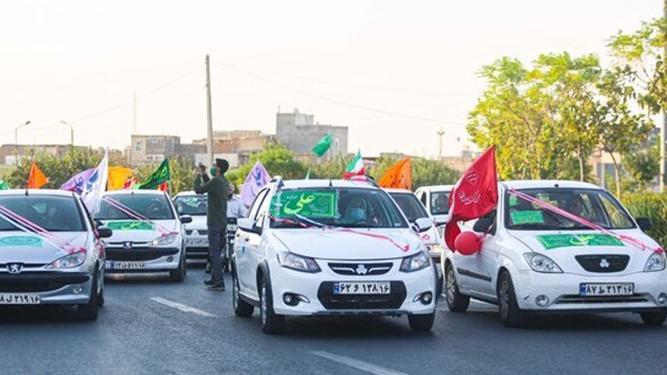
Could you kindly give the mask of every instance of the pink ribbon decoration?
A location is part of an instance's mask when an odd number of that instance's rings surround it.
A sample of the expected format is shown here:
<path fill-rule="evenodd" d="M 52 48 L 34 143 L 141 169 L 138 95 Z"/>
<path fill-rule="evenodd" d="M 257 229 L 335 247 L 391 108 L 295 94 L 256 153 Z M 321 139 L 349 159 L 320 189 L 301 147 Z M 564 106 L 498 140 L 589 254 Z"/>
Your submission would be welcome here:
<path fill-rule="evenodd" d="M 172 234 L 178 233 L 165 228 L 159 224 L 149 219 L 137 212 L 126 206 L 114 199 L 109 197 L 101 198 L 115 208 L 132 218 L 142 222 L 150 224 L 156 227 L 160 233 L 162 237 Z"/>
<path fill-rule="evenodd" d="M 632 245 L 638 249 L 643 250 L 650 250 L 659 253 L 663 253 L 664 251 L 663 247 L 652 248 L 634 237 L 623 234 L 618 234 L 600 225 L 578 216 L 532 196 L 514 189 L 509 189 L 508 193 L 538 206 L 544 209 L 548 210 L 587 227 L 600 232 L 611 236 L 621 241 Z"/>

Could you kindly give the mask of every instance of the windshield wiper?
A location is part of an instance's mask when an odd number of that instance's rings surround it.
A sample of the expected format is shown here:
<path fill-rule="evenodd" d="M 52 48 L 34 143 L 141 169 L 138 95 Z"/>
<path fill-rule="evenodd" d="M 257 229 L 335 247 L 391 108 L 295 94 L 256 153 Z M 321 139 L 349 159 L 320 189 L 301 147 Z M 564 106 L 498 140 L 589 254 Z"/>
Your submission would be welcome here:
<path fill-rule="evenodd" d="M 315 221 L 299 214 L 295 214 L 294 216 L 300 221 L 303 223 L 304 223 L 315 226 L 320 228 L 324 228 L 326 225 L 322 223 Z"/>

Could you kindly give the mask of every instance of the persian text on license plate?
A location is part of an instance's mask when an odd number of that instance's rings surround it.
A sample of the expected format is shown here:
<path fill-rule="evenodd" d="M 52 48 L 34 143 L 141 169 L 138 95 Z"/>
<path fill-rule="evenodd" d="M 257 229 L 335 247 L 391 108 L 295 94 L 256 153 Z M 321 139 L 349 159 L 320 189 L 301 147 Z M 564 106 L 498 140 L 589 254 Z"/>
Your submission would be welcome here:
<path fill-rule="evenodd" d="M 209 240 L 205 239 L 189 238 L 191 239 L 186 239 L 186 246 L 191 247 L 208 247 L 208 241 Z"/>
<path fill-rule="evenodd" d="M 391 292 L 390 282 L 335 282 L 333 285 L 333 294 L 338 295 L 383 295 L 390 294 Z"/>
<path fill-rule="evenodd" d="M 39 295 L 27 293 L 0 293 L 0 305 L 23 305 L 28 304 L 32 305 L 41 303 L 41 299 Z"/>
<path fill-rule="evenodd" d="M 580 296 L 626 296 L 634 294 L 634 283 L 581 283 L 580 286 Z"/>
<path fill-rule="evenodd" d="M 107 261 L 106 264 L 108 269 L 126 270 L 143 269 L 145 268 L 145 263 L 141 262 L 121 261 Z"/>

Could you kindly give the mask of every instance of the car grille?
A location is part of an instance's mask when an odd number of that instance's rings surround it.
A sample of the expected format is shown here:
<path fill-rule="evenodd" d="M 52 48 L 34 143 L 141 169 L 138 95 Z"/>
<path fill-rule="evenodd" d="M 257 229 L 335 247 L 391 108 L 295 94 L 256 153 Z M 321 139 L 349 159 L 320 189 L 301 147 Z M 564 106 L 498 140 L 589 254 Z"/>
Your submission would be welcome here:
<path fill-rule="evenodd" d="M 394 263 L 388 262 L 386 263 L 328 263 L 329 266 L 335 273 L 343 275 L 372 276 L 385 274 L 391 270 Z"/>
<path fill-rule="evenodd" d="M 134 248 L 126 250 L 124 249 L 111 249 L 107 248 L 106 253 L 106 260 L 119 261 L 144 261 L 157 259 L 161 257 L 178 253 L 179 249 L 175 248 L 166 248 L 162 249 L 152 248 Z"/>
<path fill-rule="evenodd" d="M 87 282 L 90 277 L 86 274 L 56 274 L 45 272 L 23 272 L 25 273 L 15 275 L 5 274 L 0 274 L 0 292 L 5 293 L 18 293 L 45 292 L 59 289 L 70 284 L 78 284 Z"/>
<path fill-rule="evenodd" d="M 208 234 L 208 230 L 198 230 L 199 235 L 206 235 Z"/>
<path fill-rule="evenodd" d="M 607 255 L 603 254 L 599 255 L 581 255 L 575 256 L 576 261 L 581 265 L 583 269 L 589 272 L 602 273 L 619 272 L 624 270 L 628 265 L 630 257 L 629 255 Z"/>
<path fill-rule="evenodd" d="M 333 282 L 321 282 L 318 292 L 318 299 L 326 309 L 337 310 L 379 309 L 398 309 L 402 305 L 407 293 L 403 282 L 395 281 L 390 282 L 391 294 L 385 295 L 333 295 Z"/>
<path fill-rule="evenodd" d="M 190 230 L 186 229 L 185 231 L 186 235 L 191 235 L 193 231 L 194 230 Z"/>
<path fill-rule="evenodd" d="M 616 303 L 626 303 L 649 302 L 649 298 L 645 295 L 641 294 L 635 294 L 628 296 L 588 296 L 584 297 L 577 295 L 564 295 L 558 298 L 555 302 L 557 304 L 584 304 L 588 303 L 593 304 Z"/>

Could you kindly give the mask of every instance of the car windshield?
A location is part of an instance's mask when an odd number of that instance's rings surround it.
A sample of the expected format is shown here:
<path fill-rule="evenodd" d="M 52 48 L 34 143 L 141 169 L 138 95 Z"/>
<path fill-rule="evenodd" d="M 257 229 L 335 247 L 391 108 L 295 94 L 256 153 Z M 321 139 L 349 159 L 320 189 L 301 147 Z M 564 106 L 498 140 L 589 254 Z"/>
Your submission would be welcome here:
<path fill-rule="evenodd" d="M 143 194 L 119 194 L 106 196 L 126 207 L 150 220 L 173 220 L 174 216 L 167 197 L 163 195 Z M 114 220 L 137 219 L 122 211 L 103 199 L 98 213 L 95 218 L 102 220 Z"/>
<path fill-rule="evenodd" d="M 187 195 L 185 196 L 179 196 L 174 199 L 174 201 L 177 211 L 180 215 L 203 216 L 207 214 L 207 195 Z"/>
<path fill-rule="evenodd" d="M 410 223 L 414 223 L 417 219 L 422 218 L 429 218 L 428 214 L 426 210 L 416 196 L 410 193 L 399 193 L 393 192 L 389 193 L 398 205 L 399 207 Z"/>
<path fill-rule="evenodd" d="M 450 193 L 445 191 L 440 191 L 436 192 L 431 192 L 430 196 L 431 198 L 431 215 L 444 215 L 448 214 L 449 210 L 449 197 Z"/>
<path fill-rule="evenodd" d="M 326 225 L 353 228 L 395 228 L 408 227 L 398 208 L 387 194 L 379 189 L 345 188 L 310 188 L 308 189 L 284 189 L 277 192 L 271 200 L 269 210 L 271 217 L 271 228 L 302 228 L 306 226 Z"/>
<path fill-rule="evenodd" d="M 0 196 L 0 203 L 1 206 L 49 231 L 58 232 L 77 232 L 86 231 L 86 227 L 83 220 L 82 213 L 76 201 L 73 197 L 59 196 L 31 196 L 21 195 L 19 196 Z M 10 222 L 0 216 L 0 231 L 13 231 L 19 229 Z"/>
<path fill-rule="evenodd" d="M 609 229 L 628 229 L 636 227 L 633 220 L 621 205 L 607 191 L 590 189 L 541 188 L 539 189 L 526 189 L 520 191 L 603 227 Z M 510 194 L 505 193 L 505 220 L 507 229 L 526 230 L 552 230 L 575 229 L 589 229 L 585 226 L 551 211 L 543 209 L 525 200 Z"/>

